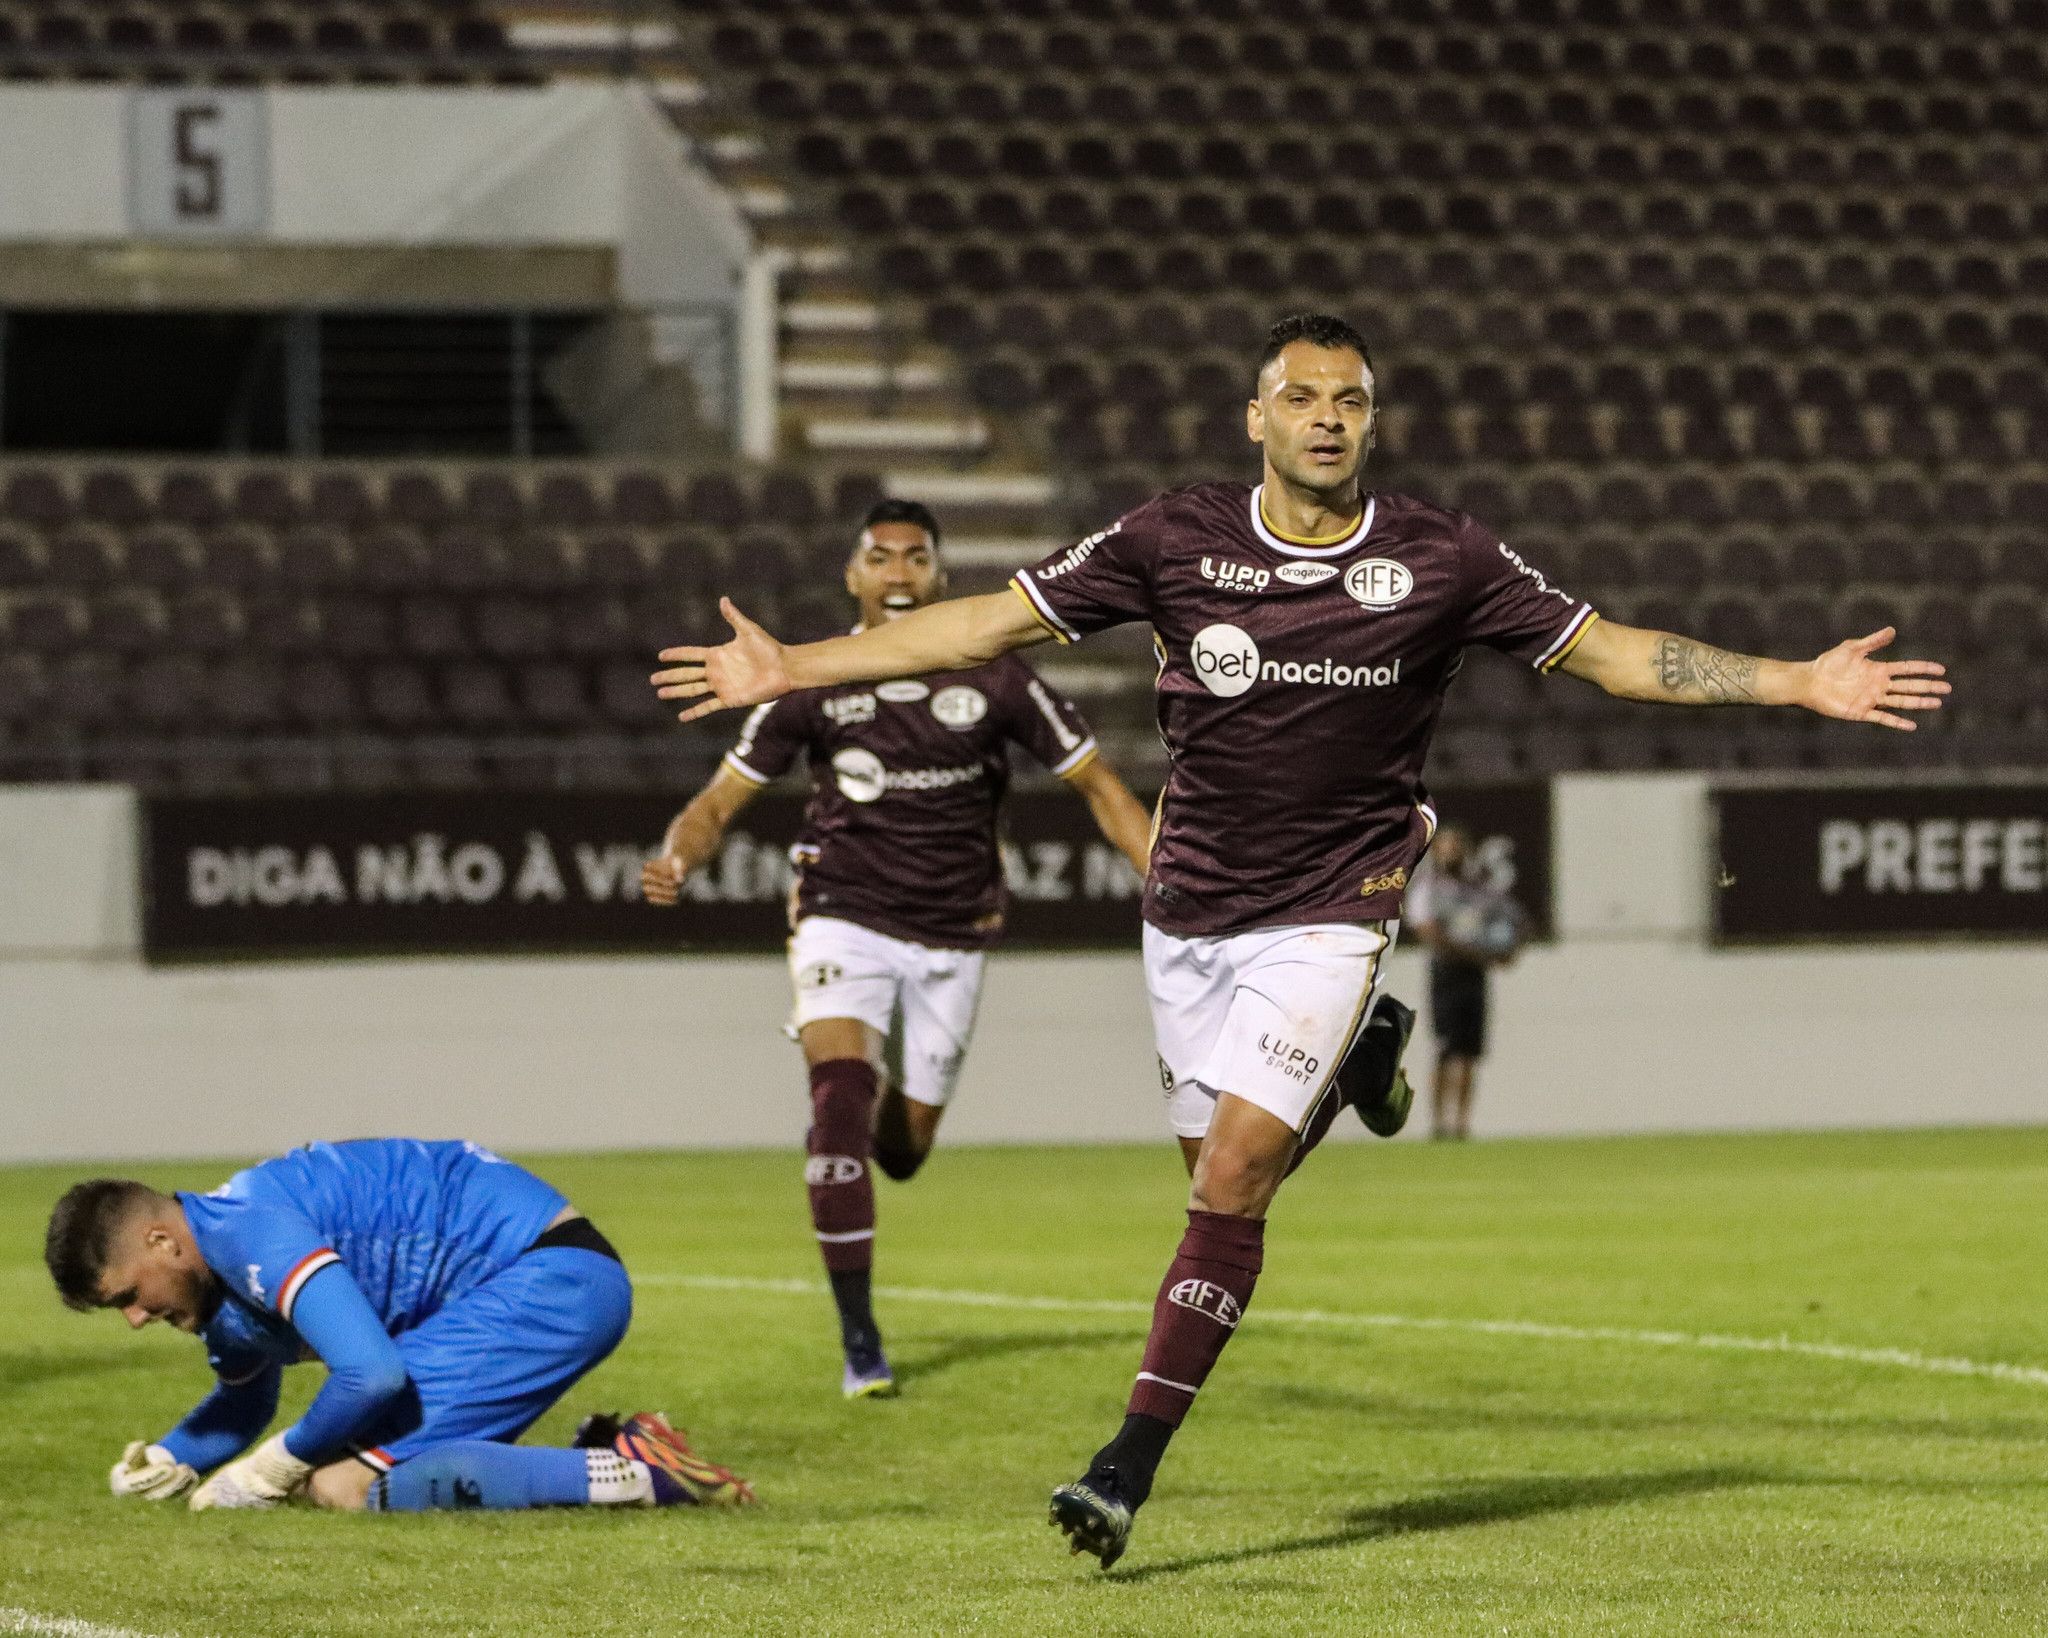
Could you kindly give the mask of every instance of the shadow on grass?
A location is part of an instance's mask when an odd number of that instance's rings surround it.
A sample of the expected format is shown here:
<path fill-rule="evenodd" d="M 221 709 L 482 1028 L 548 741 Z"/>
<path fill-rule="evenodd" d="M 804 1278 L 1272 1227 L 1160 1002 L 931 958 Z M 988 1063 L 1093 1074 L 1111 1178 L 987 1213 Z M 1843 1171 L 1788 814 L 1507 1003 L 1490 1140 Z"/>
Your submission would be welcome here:
<path fill-rule="evenodd" d="M 1477 1399 L 1433 1400 L 1398 1391 L 1366 1391 L 1303 1383 L 1261 1382 L 1256 1391 L 1291 1410 L 1340 1413 L 1373 1419 L 1384 1425 L 1436 1429 L 1449 1425 L 1579 1429 L 1608 1433 L 1623 1430 L 1761 1431 L 1817 1434 L 1834 1439 L 1849 1434 L 2037 1444 L 2048 1438 L 2048 1407 L 2032 1415 L 2021 1412 L 1979 1417 L 1941 1417 L 1842 1412 L 1787 1413 L 1747 1412 L 1737 1409 L 1645 1411 L 1614 1406 L 1567 1412 L 1542 1404 L 1486 1403 Z"/>
<path fill-rule="evenodd" d="M 1454 1530 L 1587 1509 L 1601 1508 L 1738 1487 L 1786 1482 L 1782 1477 L 1763 1470 L 1737 1467 L 1709 1467 L 1600 1475 L 1544 1475 L 1498 1481 L 1478 1481 L 1434 1494 L 1351 1511 L 1339 1529 L 1262 1544 L 1192 1556 L 1110 1572 L 1111 1581 L 1137 1582 L 1199 1569 L 1337 1548 L 1409 1534 Z"/>
<path fill-rule="evenodd" d="M 0 1398 L 22 1393 L 53 1383 L 68 1382 L 133 1370 L 149 1362 L 141 1358 L 125 1358 L 103 1354 L 37 1354 L 0 1356 Z"/>
<path fill-rule="evenodd" d="M 1130 1347 L 1134 1333 L 1129 1327 L 1054 1331 L 1041 1330 L 966 1334 L 940 1339 L 935 1345 L 898 1355 L 893 1364 L 898 1379 L 906 1383 L 929 1378 L 959 1366 L 1024 1355 L 1085 1350 L 1113 1344 Z"/>

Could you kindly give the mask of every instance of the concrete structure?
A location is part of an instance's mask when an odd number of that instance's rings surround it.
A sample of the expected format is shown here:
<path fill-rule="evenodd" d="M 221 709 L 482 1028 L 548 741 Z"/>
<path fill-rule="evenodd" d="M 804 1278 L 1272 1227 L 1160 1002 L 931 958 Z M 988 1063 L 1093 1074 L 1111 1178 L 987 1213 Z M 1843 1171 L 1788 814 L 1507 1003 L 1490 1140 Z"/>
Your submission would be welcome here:
<path fill-rule="evenodd" d="M 807 1118 L 798 1057 L 776 1032 L 789 998 L 778 958 L 396 960 L 148 970 L 137 957 L 138 893 L 132 797 L 105 786 L 0 790 L 0 1160 L 259 1153 L 308 1139 L 387 1132 L 470 1136 L 512 1149 L 796 1145 Z M 2048 948 L 2013 943 L 1714 951 L 1702 936 L 1717 861 L 1707 858 L 1704 783 L 1693 777 L 1565 778 L 1556 794 L 1559 944 L 1529 952 L 1499 983 L 1496 1042 L 1479 1105 L 1483 1133 L 1524 1134 L 2026 1122 L 2048 1118 L 2038 1065 L 2048 1058 Z M 1136 951 L 1078 958 L 1002 955 L 993 964 L 977 1042 L 946 1134 L 951 1142 L 1166 1141 Z M 1395 990 L 1417 997 L 1421 962 L 1411 951 L 1395 957 Z"/>

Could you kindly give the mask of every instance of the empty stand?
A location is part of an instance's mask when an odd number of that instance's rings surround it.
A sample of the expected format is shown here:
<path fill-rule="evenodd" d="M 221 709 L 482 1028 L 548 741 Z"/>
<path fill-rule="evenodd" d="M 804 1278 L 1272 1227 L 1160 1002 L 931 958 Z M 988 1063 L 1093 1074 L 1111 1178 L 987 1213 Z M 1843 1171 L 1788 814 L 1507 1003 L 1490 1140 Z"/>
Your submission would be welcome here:
<path fill-rule="evenodd" d="M 534 84 L 543 72 L 510 42 L 495 7 L 470 0 L 287 0 L 270 5 L 221 0 L 27 0 L 0 13 L 0 79 L 28 82 L 74 79 L 231 84 Z"/>
<path fill-rule="evenodd" d="M 715 628 L 718 592 L 799 634 L 823 635 L 849 620 L 839 577 L 859 512 L 882 487 L 874 477 L 774 471 L 757 477 L 590 465 L 523 471 L 509 464 L 381 465 L 0 461 L 0 777 L 121 777 L 154 785 L 227 790 L 428 778 L 463 785 L 608 777 L 645 754 L 671 768 L 708 770 L 714 739 L 677 730 L 645 682 L 657 647 Z"/>

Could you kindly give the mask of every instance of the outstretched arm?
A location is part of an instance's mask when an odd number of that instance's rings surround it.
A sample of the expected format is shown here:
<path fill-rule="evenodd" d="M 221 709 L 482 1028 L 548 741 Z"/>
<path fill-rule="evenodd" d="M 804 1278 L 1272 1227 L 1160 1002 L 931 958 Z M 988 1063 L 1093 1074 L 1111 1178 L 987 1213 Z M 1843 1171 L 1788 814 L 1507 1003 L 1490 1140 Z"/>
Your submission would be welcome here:
<path fill-rule="evenodd" d="M 666 830 L 660 852 L 643 865 L 642 886 L 644 896 L 652 905 L 673 906 L 678 902 L 682 881 L 713 855 L 733 819 L 762 789 L 727 766 L 721 766 L 703 790 L 679 813 Z"/>
<path fill-rule="evenodd" d="M 1084 798 L 1102 835 L 1124 854 L 1141 880 L 1147 875 L 1152 824 L 1147 813 L 1113 769 L 1097 755 L 1066 776 L 1066 783 Z"/>
<path fill-rule="evenodd" d="M 1594 623 L 1562 663 L 1562 669 L 1620 698 L 1675 705 L 1793 705 L 1830 717 L 1911 731 L 1916 724 L 1898 712 L 1937 710 L 1950 689 L 1943 664 L 1925 661 L 1885 661 L 1873 657 L 1897 635 L 1891 627 L 1841 643 L 1810 662 L 1789 662 L 1733 653 L 1689 638 L 1600 620 Z"/>
<path fill-rule="evenodd" d="M 651 675 L 660 699 L 702 701 L 678 714 L 686 722 L 725 708 L 763 703 L 798 689 L 861 681 L 879 681 L 982 664 L 1012 650 L 1050 639 L 1054 635 L 1013 591 L 934 603 L 863 632 L 803 645 L 783 645 L 724 598 L 719 605 L 735 634 L 729 642 L 715 647 L 681 646 L 662 650 L 659 657 L 671 666 Z"/>

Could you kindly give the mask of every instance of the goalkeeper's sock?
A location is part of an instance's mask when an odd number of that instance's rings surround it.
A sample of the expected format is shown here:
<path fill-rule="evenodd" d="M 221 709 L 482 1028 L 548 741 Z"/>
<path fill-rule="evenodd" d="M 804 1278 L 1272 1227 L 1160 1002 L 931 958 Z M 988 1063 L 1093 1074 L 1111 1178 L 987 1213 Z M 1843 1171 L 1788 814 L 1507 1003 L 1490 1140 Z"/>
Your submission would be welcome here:
<path fill-rule="evenodd" d="M 367 1505 L 372 1511 L 418 1511 L 470 1509 L 505 1510 L 584 1505 L 650 1505 L 653 1485 L 645 1466 L 611 1451 L 518 1446 L 482 1441 L 461 1441 L 439 1446 L 398 1465 L 372 1485 Z"/>

